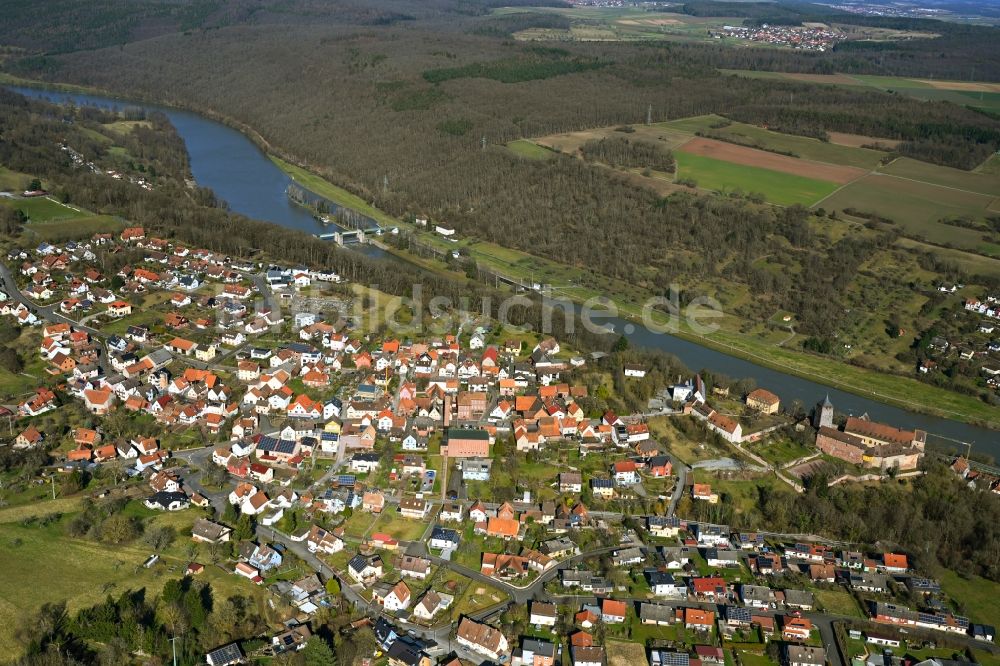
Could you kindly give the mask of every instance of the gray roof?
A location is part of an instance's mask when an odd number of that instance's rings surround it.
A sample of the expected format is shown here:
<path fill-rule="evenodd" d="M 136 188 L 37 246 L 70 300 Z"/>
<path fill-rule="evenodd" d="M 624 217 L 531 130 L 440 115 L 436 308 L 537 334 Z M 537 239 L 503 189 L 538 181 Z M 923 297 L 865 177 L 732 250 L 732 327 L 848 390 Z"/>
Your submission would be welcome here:
<path fill-rule="evenodd" d="M 651 621 L 668 622 L 673 621 L 676 613 L 673 607 L 664 604 L 640 603 L 640 621 Z"/>
<path fill-rule="evenodd" d="M 538 655 L 550 657 L 554 657 L 556 645 L 549 641 L 536 638 L 524 638 L 522 642 L 522 651 L 528 651 Z"/>
<path fill-rule="evenodd" d="M 814 664 L 817 666 L 824 666 L 826 659 L 826 652 L 824 648 L 819 647 L 790 645 L 786 647 L 787 660 L 792 663 L 799 663 Z"/>
<path fill-rule="evenodd" d="M 784 591 L 786 605 L 795 606 L 813 606 L 815 602 L 815 598 L 812 592 L 794 589 L 788 589 Z"/>

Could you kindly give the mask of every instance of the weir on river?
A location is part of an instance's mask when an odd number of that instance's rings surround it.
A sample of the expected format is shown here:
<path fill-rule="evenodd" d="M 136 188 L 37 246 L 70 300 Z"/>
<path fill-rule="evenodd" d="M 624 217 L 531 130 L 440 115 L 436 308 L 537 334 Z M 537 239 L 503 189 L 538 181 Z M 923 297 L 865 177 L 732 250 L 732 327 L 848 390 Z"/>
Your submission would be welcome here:
<path fill-rule="evenodd" d="M 164 113 L 170 119 L 187 146 L 193 176 L 200 186 L 211 188 L 234 212 L 317 235 L 330 233 L 307 209 L 292 203 L 286 193 L 288 186 L 301 187 L 275 165 L 259 147 L 237 130 L 194 113 L 156 105 L 145 105 L 99 96 L 14 86 L 8 87 L 27 96 L 59 102 L 119 109 L 137 108 Z M 1000 459 L 1000 432 L 955 421 L 911 412 L 879 401 L 768 368 L 683 339 L 652 332 L 635 323 L 616 318 L 604 318 L 605 322 L 624 334 L 634 346 L 658 349 L 676 356 L 693 371 L 706 369 L 735 378 L 748 377 L 779 396 L 787 404 L 798 400 L 807 410 L 828 394 L 839 412 L 859 416 L 866 413 L 874 419 L 909 429 L 925 429 L 930 444 L 950 445 L 964 452 L 967 444 L 976 452 L 985 453 Z M 369 255 L 396 261 L 403 261 L 369 243 L 351 245 Z"/>

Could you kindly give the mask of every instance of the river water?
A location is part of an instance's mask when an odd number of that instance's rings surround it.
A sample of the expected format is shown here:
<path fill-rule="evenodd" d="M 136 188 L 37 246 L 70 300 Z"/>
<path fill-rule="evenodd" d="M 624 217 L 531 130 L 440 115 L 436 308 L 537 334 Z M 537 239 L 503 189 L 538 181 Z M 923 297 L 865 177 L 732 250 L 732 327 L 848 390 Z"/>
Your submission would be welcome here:
<path fill-rule="evenodd" d="M 285 192 L 292 180 L 272 162 L 260 148 L 239 131 L 195 113 L 162 106 L 133 103 L 106 97 L 41 89 L 10 86 L 23 95 L 59 102 L 120 109 L 137 108 L 165 113 L 186 143 L 193 177 L 199 185 L 210 188 L 235 211 L 249 217 L 316 234 L 329 232 L 332 228 L 322 226 L 307 210 L 290 202 Z M 857 416 L 866 413 L 874 419 L 905 428 L 922 428 L 930 434 L 929 443 L 954 446 L 953 440 L 971 443 L 975 451 L 1000 458 L 1000 432 L 945 419 L 910 412 L 878 401 L 774 370 L 676 337 L 656 333 L 621 319 L 602 319 L 628 338 L 634 346 L 658 349 L 675 355 L 687 366 L 695 371 L 706 369 L 735 378 L 753 377 L 759 385 L 779 395 L 785 404 L 798 400 L 808 408 L 829 395 L 837 411 Z M 395 260 L 394 256 L 369 245 L 358 248 L 369 254 Z"/>

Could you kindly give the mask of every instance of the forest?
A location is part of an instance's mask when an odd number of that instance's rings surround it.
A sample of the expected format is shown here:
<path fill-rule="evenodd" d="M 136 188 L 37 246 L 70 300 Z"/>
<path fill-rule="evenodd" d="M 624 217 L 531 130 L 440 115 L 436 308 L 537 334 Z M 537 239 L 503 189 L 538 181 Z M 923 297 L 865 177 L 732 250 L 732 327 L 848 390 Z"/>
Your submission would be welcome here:
<path fill-rule="evenodd" d="M 878 542 L 894 544 L 912 556 L 919 568 L 935 572 L 945 568 L 1000 581 L 1000 500 L 995 494 L 973 492 L 944 465 L 931 462 L 927 474 L 911 481 L 865 486 L 839 485 L 827 488 L 829 477 L 818 473 L 809 482 L 806 492 L 790 502 L 786 493 L 775 492 L 769 485 L 758 485 L 755 507 L 752 512 L 737 519 L 730 513 L 726 515 L 729 499 L 723 496 L 719 507 L 704 506 L 702 501 L 690 506 L 696 517 L 724 522 L 733 519 L 740 525 L 753 526 L 765 519 L 774 530 L 801 533 L 818 533 L 832 538 L 871 544 Z M 710 519 L 706 512 L 717 512 Z"/>
<path fill-rule="evenodd" d="M 624 138 L 616 137 L 588 141 L 581 146 L 580 150 L 586 160 L 602 162 L 612 166 L 617 166 L 633 168 L 648 168 L 667 173 L 674 173 L 676 166 L 672 153 L 648 142 L 638 141 L 630 141 Z"/>

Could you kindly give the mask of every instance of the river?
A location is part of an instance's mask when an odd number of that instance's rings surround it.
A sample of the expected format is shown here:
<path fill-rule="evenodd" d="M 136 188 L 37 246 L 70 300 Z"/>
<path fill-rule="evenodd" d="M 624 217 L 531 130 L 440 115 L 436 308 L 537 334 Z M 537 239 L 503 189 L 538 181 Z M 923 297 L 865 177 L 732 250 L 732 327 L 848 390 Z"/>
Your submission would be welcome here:
<path fill-rule="evenodd" d="M 33 88 L 9 86 L 14 90 L 27 96 L 59 102 L 115 108 L 138 108 L 165 113 L 187 145 L 193 177 L 199 185 L 210 188 L 235 211 L 249 217 L 312 233 L 329 232 L 307 210 L 290 202 L 285 192 L 292 180 L 272 162 L 259 147 L 239 131 L 195 113 L 162 106 L 135 103 L 106 97 Z M 821 384 L 758 365 L 673 336 L 658 334 L 620 319 L 603 319 L 638 347 L 653 348 L 673 354 L 692 370 L 706 369 L 735 378 L 752 377 L 759 385 L 779 395 L 785 404 L 798 400 L 808 409 L 828 394 L 837 411 L 853 415 L 868 414 L 874 419 L 900 427 L 925 429 L 930 435 L 929 442 L 940 445 L 955 445 L 954 440 L 971 443 L 975 451 L 1000 458 L 1000 432 L 955 421 L 919 414 L 885 404 L 874 399 L 827 387 Z M 395 260 L 394 256 L 370 245 L 358 248 L 369 254 Z"/>
<path fill-rule="evenodd" d="M 192 174 L 198 184 L 209 188 L 235 212 L 257 219 L 269 221 L 312 234 L 324 234 L 339 229 L 338 225 L 323 226 L 309 210 L 290 201 L 285 191 L 294 181 L 271 161 L 261 149 L 238 130 L 195 113 L 174 108 L 85 94 L 16 86 L 8 86 L 17 93 L 58 103 L 68 103 L 121 110 L 133 108 L 163 113 L 167 116 L 185 142 L 189 155 Z M 368 245 L 359 249 L 372 256 L 388 256 L 376 246 Z M 331 213 L 335 213 L 340 207 L 328 201 Z"/>

